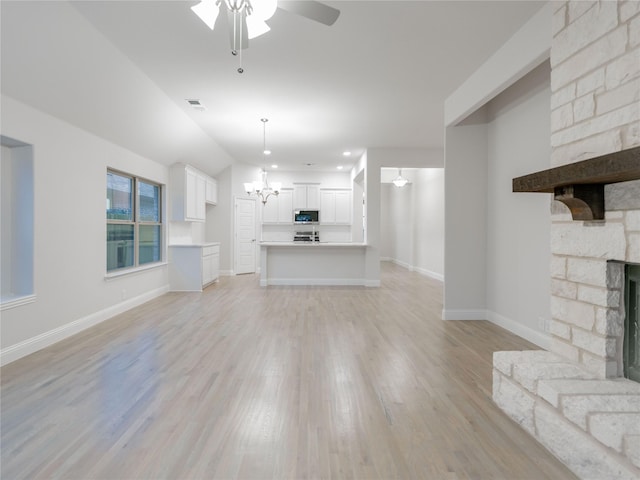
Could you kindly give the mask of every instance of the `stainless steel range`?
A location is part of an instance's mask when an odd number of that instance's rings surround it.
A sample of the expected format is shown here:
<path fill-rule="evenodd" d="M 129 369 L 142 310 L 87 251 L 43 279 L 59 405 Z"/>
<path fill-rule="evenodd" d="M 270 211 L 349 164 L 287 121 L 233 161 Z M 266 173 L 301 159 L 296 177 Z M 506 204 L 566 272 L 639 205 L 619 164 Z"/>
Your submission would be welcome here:
<path fill-rule="evenodd" d="M 315 231 L 298 231 L 300 232 L 295 232 L 294 237 L 294 242 L 320 242 L 319 236 L 319 232 Z"/>

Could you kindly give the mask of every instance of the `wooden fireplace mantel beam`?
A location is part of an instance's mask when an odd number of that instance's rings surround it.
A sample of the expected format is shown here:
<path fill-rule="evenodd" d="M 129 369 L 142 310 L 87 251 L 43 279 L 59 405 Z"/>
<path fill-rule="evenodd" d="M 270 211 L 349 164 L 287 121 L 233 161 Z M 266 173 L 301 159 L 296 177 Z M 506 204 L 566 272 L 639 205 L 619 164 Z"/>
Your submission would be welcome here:
<path fill-rule="evenodd" d="M 604 220 L 605 209 L 604 196 L 604 186 L 608 184 L 640 179 L 640 146 L 626 150 L 518 177 L 513 179 L 513 192 L 534 192 L 553 193 L 555 199 L 567 205 L 571 211 L 574 220 Z"/>

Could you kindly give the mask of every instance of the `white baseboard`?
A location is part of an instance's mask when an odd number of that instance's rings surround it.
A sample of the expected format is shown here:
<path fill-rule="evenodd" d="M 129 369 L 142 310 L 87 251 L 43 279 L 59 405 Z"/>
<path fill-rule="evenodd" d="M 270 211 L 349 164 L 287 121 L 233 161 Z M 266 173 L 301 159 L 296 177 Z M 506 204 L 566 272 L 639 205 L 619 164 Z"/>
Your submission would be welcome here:
<path fill-rule="evenodd" d="M 385 257 L 380 259 L 383 261 L 389 261 L 410 271 L 415 272 L 427 277 L 444 282 L 444 275 L 439 273 L 428 270 L 420 267 L 416 267 L 409 264 L 405 262 L 395 259 Z"/>
<path fill-rule="evenodd" d="M 394 264 L 404 268 L 410 271 L 413 271 L 413 267 L 409 264 L 405 262 L 395 259 L 391 259 L 391 260 Z"/>
<path fill-rule="evenodd" d="M 84 317 L 49 331 L 8 347 L 0 351 L 0 365 L 3 366 L 25 356 L 47 347 L 122 313 L 169 292 L 169 286 L 167 285 L 130 299 Z"/>
<path fill-rule="evenodd" d="M 439 281 L 444 282 L 444 275 L 442 274 L 418 267 L 414 267 L 414 271 L 422 275 Z"/>
<path fill-rule="evenodd" d="M 459 320 L 464 321 L 487 320 L 487 312 L 488 311 L 484 310 L 461 309 L 455 310 L 448 309 L 450 310 L 443 309 L 442 314 L 442 320 L 449 321 L 455 321 Z"/>
<path fill-rule="evenodd" d="M 442 310 L 442 320 L 460 320 L 465 321 L 482 320 L 486 320 L 520 337 L 533 343 L 543 349 L 548 350 L 550 346 L 550 338 L 547 334 L 535 330 L 529 327 L 497 313 L 489 310 Z"/>
<path fill-rule="evenodd" d="M 322 278 L 278 278 L 262 279 L 261 277 L 260 282 L 261 286 L 379 286 L 379 281 L 368 281 L 365 279 L 352 279 L 338 278 L 334 279 Z"/>
<path fill-rule="evenodd" d="M 550 336 L 542 332 L 538 331 L 504 316 L 492 311 L 487 311 L 487 319 L 491 322 L 501 327 L 518 336 L 527 340 L 545 350 L 549 350 L 550 346 Z"/>

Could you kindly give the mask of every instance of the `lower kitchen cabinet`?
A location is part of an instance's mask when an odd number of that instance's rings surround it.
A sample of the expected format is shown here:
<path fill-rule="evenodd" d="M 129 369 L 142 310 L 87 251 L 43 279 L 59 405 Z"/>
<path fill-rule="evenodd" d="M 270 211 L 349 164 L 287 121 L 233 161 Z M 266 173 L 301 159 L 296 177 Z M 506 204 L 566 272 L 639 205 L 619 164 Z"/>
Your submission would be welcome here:
<path fill-rule="evenodd" d="M 170 287 L 172 291 L 201 291 L 206 286 L 218 280 L 219 276 L 219 255 L 220 243 L 208 243 L 201 245 L 173 245 L 169 246 L 169 255 L 170 259 L 169 270 L 169 275 Z"/>

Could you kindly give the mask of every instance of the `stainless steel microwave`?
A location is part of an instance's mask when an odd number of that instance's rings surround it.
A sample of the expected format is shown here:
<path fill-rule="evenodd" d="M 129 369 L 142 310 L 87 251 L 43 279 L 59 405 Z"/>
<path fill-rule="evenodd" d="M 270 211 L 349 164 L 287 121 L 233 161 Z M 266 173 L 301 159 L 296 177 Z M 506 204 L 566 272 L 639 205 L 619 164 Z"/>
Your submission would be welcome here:
<path fill-rule="evenodd" d="M 319 224 L 319 210 L 294 210 L 294 218 L 293 220 L 295 224 Z"/>

